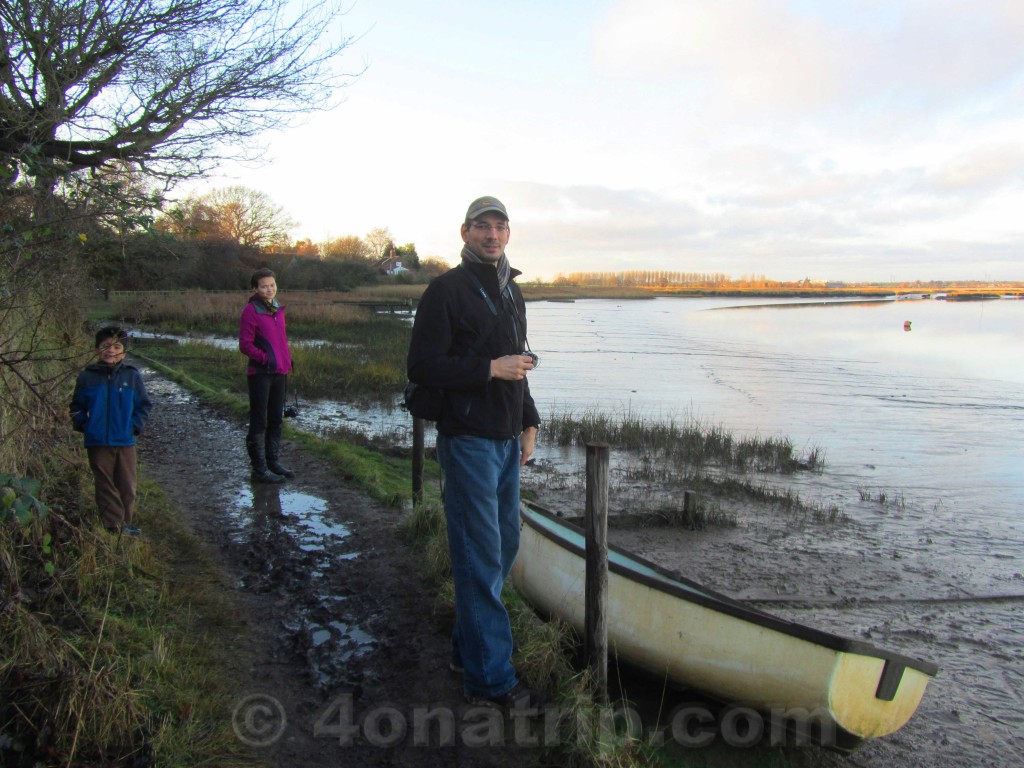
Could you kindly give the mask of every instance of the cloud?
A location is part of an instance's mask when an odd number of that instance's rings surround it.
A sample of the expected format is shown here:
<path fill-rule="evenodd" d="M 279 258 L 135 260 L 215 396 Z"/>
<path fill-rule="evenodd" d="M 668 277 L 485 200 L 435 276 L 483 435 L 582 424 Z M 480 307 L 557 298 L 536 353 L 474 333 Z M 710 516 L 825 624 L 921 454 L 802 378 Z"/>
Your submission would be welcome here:
<path fill-rule="evenodd" d="M 768 0 L 618 0 L 594 28 L 594 64 L 606 77 L 673 82 L 692 95 L 699 93 L 705 106 L 742 111 L 854 109 L 935 109 L 954 96 L 1009 85 L 1018 75 L 1024 59 L 1024 12 L 1020 3 L 1001 0 L 852 0 L 815 4 Z"/>
<path fill-rule="evenodd" d="M 993 191 L 1005 187 L 1024 187 L 1024 149 L 1018 145 L 977 147 L 956 156 L 936 168 L 930 176 L 930 181 L 937 192 L 970 192 Z"/>
<path fill-rule="evenodd" d="M 572 10 L 532 4 L 484 24 L 458 4 L 432 6 L 395 0 L 376 34 L 372 68 L 349 92 L 346 104 L 276 142 L 276 163 L 243 183 L 265 190 L 303 222 L 303 236 L 360 234 L 387 225 L 400 242 L 414 241 L 423 256 L 457 257 L 459 221 L 468 201 L 483 193 L 500 196 L 512 214 L 511 259 L 531 277 L 590 270 L 657 269 L 768 275 L 774 278 L 909 279 L 943 276 L 942 259 L 948 258 L 951 279 L 1014 264 L 1003 276 L 1021 280 L 1019 213 L 1024 192 L 1024 3 L 983 0 L 637 0 L 578 1 Z"/>
<path fill-rule="evenodd" d="M 817 18 L 792 14 L 784 3 L 761 0 L 728 0 L 713 3 L 690 0 L 619 0 L 596 28 L 594 38 L 594 56 L 597 69 L 613 77 L 643 77 L 680 83 L 680 78 L 693 79 L 687 87 L 701 90 L 709 100 L 719 93 L 730 99 L 753 105 L 813 106 L 833 101 L 841 88 L 844 62 L 853 56 L 846 41 Z"/>

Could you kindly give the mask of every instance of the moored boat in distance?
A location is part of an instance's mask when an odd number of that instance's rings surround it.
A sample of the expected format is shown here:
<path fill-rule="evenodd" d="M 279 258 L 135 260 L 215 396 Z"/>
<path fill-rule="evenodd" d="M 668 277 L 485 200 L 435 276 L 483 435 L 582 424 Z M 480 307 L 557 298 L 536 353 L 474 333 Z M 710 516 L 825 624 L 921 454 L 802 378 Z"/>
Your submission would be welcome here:
<path fill-rule="evenodd" d="M 776 617 L 715 592 L 611 545 L 606 602 L 609 652 L 630 663 L 725 702 L 783 716 L 798 728 L 808 727 L 824 745 L 850 750 L 866 739 L 884 736 L 902 727 L 916 711 L 930 679 L 939 671 L 936 665 Z M 582 632 L 585 619 L 585 538 L 582 530 L 530 501 L 521 507 L 521 546 L 511 577 L 518 590 L 543 615 L 560 618 Z"/>

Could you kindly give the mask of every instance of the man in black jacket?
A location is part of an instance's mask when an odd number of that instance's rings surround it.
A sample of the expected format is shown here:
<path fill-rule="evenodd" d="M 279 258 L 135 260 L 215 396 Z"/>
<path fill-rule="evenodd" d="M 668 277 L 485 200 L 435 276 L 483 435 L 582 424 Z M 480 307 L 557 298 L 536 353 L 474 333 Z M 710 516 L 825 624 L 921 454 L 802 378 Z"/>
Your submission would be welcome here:
<path fill-rule="evenodd" d="M 445 477 L 444 500 L 455 590 L 456 620 L 452 637 L 450 666 L 463 672 L 466 697 L 472 703 L 538 707 L 544 698 L 521 685 L 512 664 L 512 637 L 508 615 L 501 600 L 501 590 L 519 549 L 519 472 L 532 453 L 540 420 L 529 390 L 527 375 L 535 366 L 536 358 L 526 352 L 526 317 L 523 297 L 504 252 L 510 236 L 509 216 L 500 200 L 485 196 L 471 203 L 460 231 L 464 244 L 460 265 L 432 281 L 419 301 L 407 363 L 409 381 L 444 390 L 444 404 L 437 425 L 437 452 Z"/>

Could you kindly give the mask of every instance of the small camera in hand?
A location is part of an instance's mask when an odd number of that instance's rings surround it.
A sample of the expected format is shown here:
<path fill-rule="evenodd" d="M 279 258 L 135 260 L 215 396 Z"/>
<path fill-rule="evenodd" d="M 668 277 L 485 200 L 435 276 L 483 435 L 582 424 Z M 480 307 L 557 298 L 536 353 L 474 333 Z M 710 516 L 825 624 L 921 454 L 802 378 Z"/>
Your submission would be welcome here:
<path fill-rule="evenodd" d="M 522 354 L 531 358 L 533 366 L 536 368 L 539 364 L 539 356 L 531 351 L 527 351 Z"/>
<path fill-rule="evenodd" d="M 295 418 L 298 416 L 299 412 L 297 407 L 293 405 L 294 406 L 287 406 L 284 410 L 283 414 L 284 418 Z"/>

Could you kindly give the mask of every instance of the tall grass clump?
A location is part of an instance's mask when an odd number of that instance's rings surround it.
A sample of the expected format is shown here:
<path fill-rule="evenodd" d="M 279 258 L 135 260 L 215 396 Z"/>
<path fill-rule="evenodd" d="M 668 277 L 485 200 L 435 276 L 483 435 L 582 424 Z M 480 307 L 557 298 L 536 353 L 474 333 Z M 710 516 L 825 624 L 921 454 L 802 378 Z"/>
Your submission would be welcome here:
<path fill-rule="evenodd" d="M 188 617 L 192 606 L 209 601 L 190 588 L 169 588 L 161 572 L 165 568 L 149 540 L 114 536 L 103 530 L 93 508 L 80 504 L 81 492 L 61 498 L 47 493 L 45 484 L 7 476 L 8 487 L 36 489 L 46 502 L 6 505 L 9 494 L 0 489 L 5 507 L 0 522 L 0 637 L 4 637 L 0 662 L 0 764 L 107 765 L 200 764 L 216 755 L 224 766 L 239 764 L 221 692 L 228 686 L 203 668 L 222 663 L 209 658 L 209 648 Z M 148 528 L 160 519 L 161 539 L 185 552 L 190 544 L 169 528 L 167 509 L 154 513 L 160 493 L 143 481 L 139 517 Z M 192 557 L 189 568 L 198 569 L 199 557 Z M 81 469 L 83 491 L 89 479 Z"/>
<path fill-rule="evenodd" d="M 821 450 L 812 450 L 804 457 L 798 456 L 791 441 L 787 438 L 753 436 L 737 437 L 725 431 L 721 425 L 708 425 L 694 418 L 651 419 L 629 411 L 615 415 L 592 408 L 578 413 L 572 410 L 550 413 L 544 421 L 544 438 L 563 446 L 580 445 L 590 442 L 606 442 L 622 450 L 634 452 L 642 457 L 652 457 L 699 466 L 709 464 L 746 471 L 771 471 L 787 473 L 800 469 L 821 469 L 824 458 Z"/>

